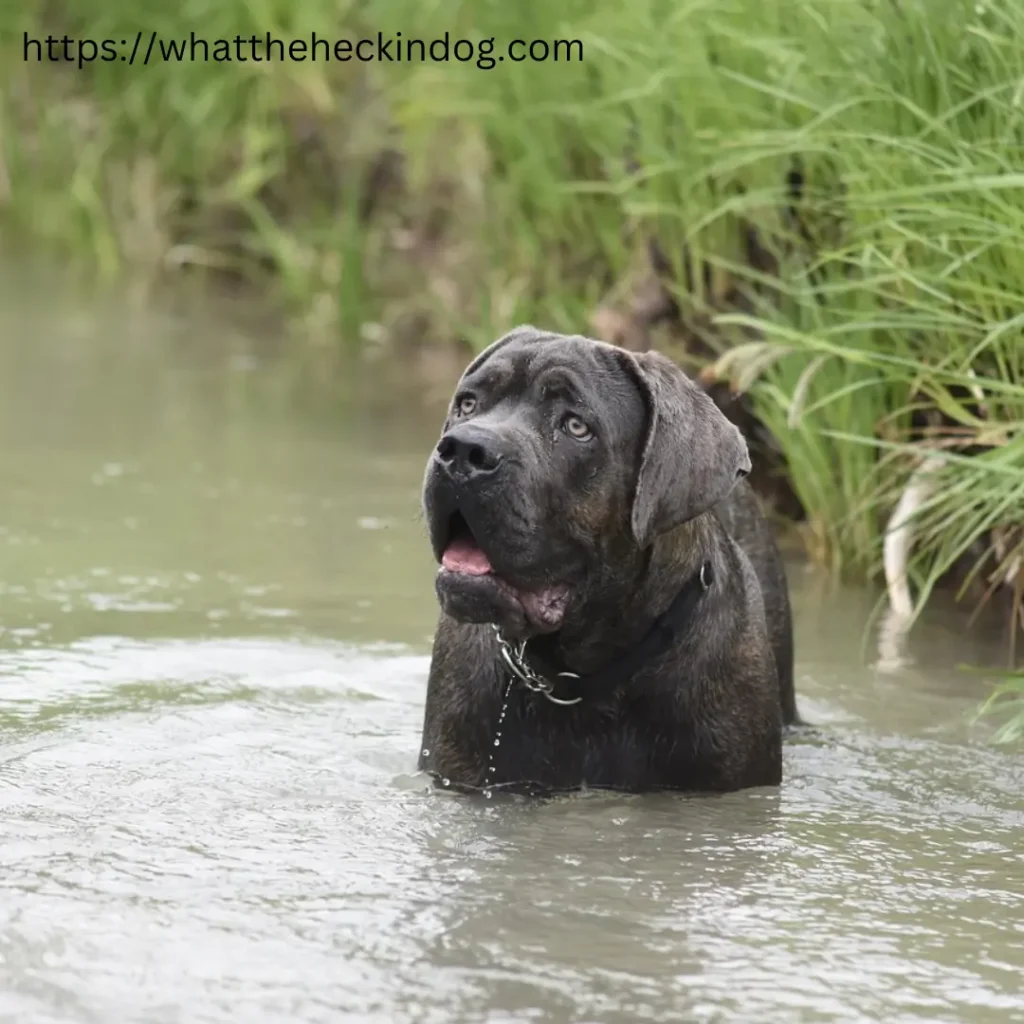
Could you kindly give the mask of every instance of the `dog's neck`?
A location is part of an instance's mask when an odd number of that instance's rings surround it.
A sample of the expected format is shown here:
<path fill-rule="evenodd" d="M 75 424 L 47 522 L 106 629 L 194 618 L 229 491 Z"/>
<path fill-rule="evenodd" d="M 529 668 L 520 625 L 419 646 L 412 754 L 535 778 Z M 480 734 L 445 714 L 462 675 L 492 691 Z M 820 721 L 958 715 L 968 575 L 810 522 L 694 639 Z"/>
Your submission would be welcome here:
<path fill-rule="evenodd" d="M 657 539 L 651 547 L 637 554 L 636 570 L 624 579 L 620 576 L 599 579 L 592 589 L 593 596 L 558 633 L 534 639 L 529 645 L 543 661 L 559 671 L 565 670 L 584 675 L 595 672 L 637 644 L 676 598 L 682 585 L 697 573 L 713 547 L 711 513 L 706 513 Z"/>

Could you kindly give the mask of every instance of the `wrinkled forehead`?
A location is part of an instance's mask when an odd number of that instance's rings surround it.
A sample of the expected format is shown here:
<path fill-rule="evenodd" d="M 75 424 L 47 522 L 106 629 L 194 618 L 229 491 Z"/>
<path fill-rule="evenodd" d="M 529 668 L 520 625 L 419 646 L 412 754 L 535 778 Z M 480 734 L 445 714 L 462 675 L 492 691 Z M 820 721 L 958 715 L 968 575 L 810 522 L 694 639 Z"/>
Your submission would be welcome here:
<path fill-rule="evenodd" d="M 532 406 L 550 399 L 561 399 L 573 407 L 574 411 L 595 418 L 608 434 L 624 438 L 635 437 L 645 427 L 646 407 L 636 382 L 623 363 L 628 355 L 610 346 L 578 336 L 546 335 L 538 337 L 513 341 L 502 347 L 476 367 L 471 367 L 460 383 L 460 388 L 478 390 L 495 402 L 525 403 Z"/>

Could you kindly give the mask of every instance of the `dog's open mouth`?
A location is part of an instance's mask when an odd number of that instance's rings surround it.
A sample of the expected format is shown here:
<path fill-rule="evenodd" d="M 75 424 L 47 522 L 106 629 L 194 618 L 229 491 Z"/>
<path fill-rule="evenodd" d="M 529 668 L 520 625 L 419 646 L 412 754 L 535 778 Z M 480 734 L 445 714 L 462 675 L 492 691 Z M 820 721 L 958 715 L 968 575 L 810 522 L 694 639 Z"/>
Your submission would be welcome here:
<path fill-rule="evenodd" d="M 448 525 L 448 538 L 441 557 L 442 572 L 465 577 L 468 582 L 475 579 L 480 586 L 492 585 L 518 604 L 529 622 L 534 626 L 547 632 L 557 629 L 564 618 L 569 596 L 569 588 L 562 584 L 532 589 L 517 588 L 495 573 L 490 560 L 478 543 L 464 516 L 457 510 L 450 518 Z"/>
<path fill-rule="evenodd" d="M 485 553 L 478 545 L 469 526 L 462 514 L 457 511 L 450 517 L 448 531 L 448 543 L 442 555 L 442 565 L 447 571 L 479 576 L 494 572 L 491 564 Z"/>

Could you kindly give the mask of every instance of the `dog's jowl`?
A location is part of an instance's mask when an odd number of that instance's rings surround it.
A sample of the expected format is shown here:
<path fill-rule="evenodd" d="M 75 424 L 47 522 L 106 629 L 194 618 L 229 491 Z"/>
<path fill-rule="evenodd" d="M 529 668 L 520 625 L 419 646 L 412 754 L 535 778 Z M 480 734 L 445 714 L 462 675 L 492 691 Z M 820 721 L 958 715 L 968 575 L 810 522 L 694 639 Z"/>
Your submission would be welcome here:
<path fill-rule="evenodd" d="M 744 438 L 694 382 L 658 353 L 636 354 L 596 341 L 520 327 L 495 342 L 468 366 L 453 396 L 440 440 L 429 459 L 424 484 L 424 509 L 438 569 L 435 588 L 441 607 L 428 683 L 420 768 L 462 789 L 547 791 L 594 787 L 639 791 L 667 789 L 712 793 L 780 783 L 783 725 L 796 721 L 791 616 L 782 560 L 745 477 L 752 468 Z"/>

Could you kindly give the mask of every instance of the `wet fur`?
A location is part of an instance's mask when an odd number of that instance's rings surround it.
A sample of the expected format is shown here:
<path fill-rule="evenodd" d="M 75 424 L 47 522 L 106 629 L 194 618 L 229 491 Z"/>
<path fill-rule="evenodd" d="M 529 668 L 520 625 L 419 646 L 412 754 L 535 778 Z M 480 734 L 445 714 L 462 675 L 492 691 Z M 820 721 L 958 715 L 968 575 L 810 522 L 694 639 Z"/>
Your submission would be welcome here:
<path fill-rule="evenodd" d="M 549 545 L 555 569 L 568 544 L 585 545 L 593 557 L 585 570 L 574 569 L 575 606 L 558 632 L 529 641 L 534 661 L 583 673 L 597 669 L 636 642 L 705 560 L 712 563 L 716 582 L 702 598 L 691 629 L 666 654 L 646 665 L 610 698 L 561 708 L 515 684 L 510 690 L 491 625 L 458 620 L 442 611 L 437 627 L 429 678 L 419 767 L 455 787 L 547 791 L 594 787 L 638 792 L 662 789 L 715 792 L 778 784 L 782 776 L 782 726 L 796 720 L 790 611 L 782 559 L 746 480 L 721 482 L 725 464 L 749 465 L 745 445 L 740 452 L 725 418 L 678 369 L 656 354 L 638 357 L 586 339 L 567 339 L 523 327 L 495 344 L 467 369 L 464 381 L 502 349 L 518 368 L 543 365 L 528 357 L 515 362 L 516 349 L 550 351 L 592 380 L 608 382 L 613 375 L 617 389 L 601 386 L 599 393 L 617 396 L 626 382 L 629 397 L 602 399 L 623 431 L 611 463 L 598 475 L 554 473 L 542 460 L 522 467 L 515 491 L 517 516 L 532 516 L 546 528 L 535 532 L 533 560 L 542 565 Z M 652 450 L 652 427 L 658 416 L 673 429 L 686 431 L 689 451 Z M 553 491 L 565 500 L 558 514 L 545 521 L 538 496 Z M 723 498 L 704 510 L 700 495 L 686 489 L 722 490 Z M 505 692 L 509 698 L 499 744 L 494 743 Z M 428 469 L 424 500 L 429 520 L 433 490 Z M 527 389 L 528 372 L 513 387 Z"/>

